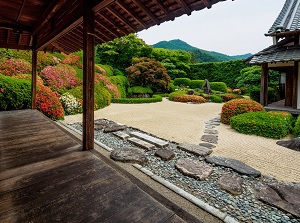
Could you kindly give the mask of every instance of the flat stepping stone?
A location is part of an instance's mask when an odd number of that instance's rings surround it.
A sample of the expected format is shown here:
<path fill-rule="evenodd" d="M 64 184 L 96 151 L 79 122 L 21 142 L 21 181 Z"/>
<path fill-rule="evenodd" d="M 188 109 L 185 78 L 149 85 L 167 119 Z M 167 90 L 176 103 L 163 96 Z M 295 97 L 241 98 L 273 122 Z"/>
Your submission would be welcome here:
<path fill-rule="evenodd" d="M 114 125 L 109 125 L 105 127 L 104 126 L 103 132 L 105 133 L 114 132 L 124 130 L 128 127 L 126 125 L 112 124 Z"/>
<path fill-rule="evenodd" d="M 208 121 L 204 122 L 205 124 L 210 125 L 219 126 L 220 124 L 220 122 L 211 121 Z"/>
<path fill-rule="evenodd" d="M 163 149 L 158 149 L 155 153 L 156 156 L 160 157 L 163 161 L 167 161 L 173 159 L 175 157 L 175 153 L 172 151 L 167 149 L 161 148 Z"/>
<path fill-rule="evenodd" d="M 216 148 L 216 146 L 212 144 L 208 143 L 199 143 L 199 146 L 205 147 L 211 149 Z"/>
<path fill-rule="evenodd" d="M 156 146 L 152 144 L 142 140 L 134 137 L 131 137 L 127 139 L 128 141 L 129 142 L 133 144 L 149 151 L 150 150 L 154 149 L 155 147 Z"/>
<path fill-rule="evenodd" d="M 234 175 L 225 174 L 227 175 L 223 175 L 218 181 L 218 183 L 221 188 L 222 189 L 228 192 L 233 195 L 238 195 L 242 194 L 242 181 L 241 177 L 237 176 L 232 176 Z"/>
<path fill-rule="evenodd" d="M 126 147 L 119 149 L 115 149 L 111 152 L 110 156 L 112 160 L 128 163 L 137 163 L 143 165 L 147 163 L 148 161 L 148 160 L 145 154 L 141 149 L 134 147 Z"/>
<path fill-rule="evenodd" d="M 183 144 L 179 144 L 177 147 L 180 149 L 193 154 L 195 155 L 202 156 L 207 156 L 212 153 L 213 150 L 209 149 L 209 148 L 194 144 L 186 143 L 181 143 Z"/>
<path fill-rule="evenodd" d="M 293 138 L 293 139 L 282 141 L 277 141 L 276 144 L 277 144 L 284 147 L 297 151 L 300 151 L 300 138 Z"/>
<path fill-rule="evenodd" d="M 206 129 L 205 128 L 204 133 L 209 134 L 218 134 L 218 131 L 213 129 Z"/>
<path fill-rule="evenodd" d="M 272 184 L 267 185 L 260 182 L 259 182 L 254 185 L 254 194 L 256 198 L 267 203 L 275 206 L 282 210 L 286 211 L 298 218 L 300 218 L 300 183 L 295 183 L 294 185 L 282 184 L 278 183 Z"/>
<path fill-rule="evenodd" d="M 123 132 L 119 131 L 115 132 L 113 132 L 113 136 L 114 135 L 123 140 L 125 140 L 130 137 L 129 135 Z"/>
<path fill-rule="evenodd" d="M 138 132 L 131 132 L 130 135 L 134 137 L 138 138 L 155 145 L 156 146 L 160 148 L 168 146 L 170 144 L 166 141 L 164 141 L 160 139 L 156 138 L 146 134 Z"/>
<path fill-rule="evenodd" d="M 213 129 L 217 126 L 214 125 L 205 125 L 205 129 Z"/>
<path fill-rule="evenodd" d="M 205 142 L 217 144 L 218 140 L 218 137 L 215 135 L 203 135 L 201 138 L 201 140 Z"/>
<path fill-rule="evenodd" d="M 237 172 L 241 174 L 250 176 L 254 177 L 258 177 L 261 176 L 261 173 L 257 170 L 240 161 L 234 159 L 218 156 L 209 156 L 211 157 L 206 157 L 206 162 L 214 164 L 218 166 L 222 166 L 230 168 Z"/>
<path fill-rule="evenodd" d="M 175 164 L 175 167 L 184 175 L 186 175 L 197 179 L 202 180 L 210 176 L 213 170 L 210 166 L 199 161 L 190 159 L 188 158 L 181 158 L 183 159 L 179 159 Z"/>

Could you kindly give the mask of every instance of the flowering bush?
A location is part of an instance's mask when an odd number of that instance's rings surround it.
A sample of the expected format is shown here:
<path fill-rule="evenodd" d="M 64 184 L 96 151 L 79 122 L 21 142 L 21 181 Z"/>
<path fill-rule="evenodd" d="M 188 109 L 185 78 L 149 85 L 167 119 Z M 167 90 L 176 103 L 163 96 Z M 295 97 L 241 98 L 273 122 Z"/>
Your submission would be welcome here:
<path fill-rule="evenodd" d="M 30 80 L 31 82 L 31 74 L 18 74 L 12 77 L 25 80 Z M 37 85 L 43 85 L 44 83 L 41 77 L 39 76 L 37 76 Z"/>
<path fill-rule="evenodd" d="M 62 60 L 62 62 L 63 64 L 72 65 L 78 66 L 80 61 L 80 56 L 74 54 L 70 54 L 68 55 L 63 53 L 61 54 L 65 57 Z"/>
<path fill-rule="evenodd" d="M 59 95 L 55 92 L 52 91 L 49 87 L 42 85 L 38 85 L 37 90 L 37 109 L 43 113 L 48 117 L 54 120 L 58 120 L 63 119 L 64 115 L 64 111 L 61 103 L 59 100 Z"/>
<path fill-rule="evenodd" d="M 225 124 L 229 124 L 230 122 L 231 117 L 244 113 L 261 111 L 265 111 L 264 110 L 263 106 L 256 102 L 252 100 L 248 99 L 236 99 L 228 102 L 223 105 L 221 115 L 221 122 Z"/>
<path fill-rule="evenodd" d="M 55 58 L 52 54 L 39 51 L 37 55 L 37 71 L 39 72 L 45 68 L 47 66 L 54 66 L 58 64 L 59 62 L 56 57 Z"/>
<path fill-rule="evenodd" d="M 240 89 L 233 89 L 233 93 L 236 94 L 241 95 L 241 93 L 242 93 Z"/>
<path fill-rule="evenodd" d="M 24 60 L 20 59 L 5 59 L 0 61 L 0 73 L 1 73 L 7 76 L 13 76 L 18 74 L 29 73 L 31 72 L 31 67 L 30 63 Z"/>
<path fill-rule="evenodd" d="M 113 98 L 120 98 L 121 96 L 121 95 L 116 85 L 111 83 L 110 79 L 107 77 L 98 73 L 95 73 L 95 83 L 101 85 L 101 86 L 105 86 L 111 94 Z"/>
<path fill-rule="evenodd" d="M 234 91 L 232 89 L 228 87 L 227 89 L 227 93 L 232 93 Z"/>
<path fill-rule="evenodd" d="M 51 67 L 53 66 L 48 66 L 42 70 L 40 74 L 42 78 L 43 78 L 45 82 L 51 89 L 60 93 L 63 93 L 69 89 L 73 88 L 76 86 L 81 84 L 81 80 L 76 76 L 76 70 L 70 66 L 66 65 L 57 65 L 59 66 Z"/>
<path fill-rule="evenodd" d="M 78 99 L 69 93 L 68 92 L 61 95 L 60 99 L 59 99 L 62 104 L 63 107 L 65 112 L 65 115 L 70 115 L 80 113 L 82 113 L 82 104 L 79 99 Z"/>
<path fill-rule="evenodd" d="M 200 103 L 204 103 L 205 101 L 205 100 L 202 96 L 190 95 L 186 95 L 176 94 L 178 95 L 174 95 L 174 101 L 177 102 L 187 102 Z"/>
<path fill-rule="evenodd" d="M 261 112 L 245 113 L 232 117 L 230 123 L 231 127 L 237 131 L 246 134 L 254 134 L 260 136 L 269 137 L 278 139 L 287 136 L 292 129 L 293 117 L 290 113 L 284 112 L 267 112 L 263 111 Z"/>
<path fill-rule="evenodd" d="M 98 65 L 95 64 L 95 72 L 98 73 L 103 74 L 101 75 L 106 75 L 106 73 L 105 69 L 104 69 Z"/>
<path fill-rule="evenodd" d="M 220 95 L 224 103 L 225 102 L 230 101 L 230 100 L 235 99 L 244 98 L 240 95 L 239 95 L 231 93 L 225 93 L 227 94 L 222 94 Z"/>

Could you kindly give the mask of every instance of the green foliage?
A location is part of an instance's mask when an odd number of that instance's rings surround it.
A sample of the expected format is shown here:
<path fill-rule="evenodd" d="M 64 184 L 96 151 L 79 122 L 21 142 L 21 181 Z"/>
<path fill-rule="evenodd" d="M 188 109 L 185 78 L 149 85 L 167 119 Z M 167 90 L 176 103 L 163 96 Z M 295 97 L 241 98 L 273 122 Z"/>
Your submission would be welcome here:
<path fill-rule="evenodd" d="M 300 137 L 300 114 L 297 118 L 297 121 L 296 119 L 294 130 L 293 128 L 294 137 Z"/>
<path fill-rule="evenodd" d="M 132 58 L 139 57 L 150 57 L 153 48 L 146 44 L 143 40 L 138 38 L 134 34 L 130 34 L 124 37 L 118 38 L 113 40 L 97 46 L 96 51 L 96 63 L 107 64 L 121 71 L 125 71 L 125 69 L 131 65 Z"/>
<path fill-rule="evenodd" d="M 201 89 L 203 84 L 204 84 L 204 80 L 191 80 L 189 86 L 191 89 L 196 89 L 197 88 Z"/>
<path fill-rule="evenodd" d="M 169 83 L 169 87 L 168 85 L 169 89 L 170 94 L 171 93 L 174 92 L 176 88 L 174 84 L 173 83 Z"/>
<path fill-rule="evenodd" d="M 209 97 L 208 98 L 212 101 L 210 102 L 218 103 L 222 103 L 223 101 L 223 99 L 218 95 L 209 95 Z"/>
<path fill-rule="evenodd" d="M 287 136 L 292 129 L 293 118 L 291 114 L 286 112 L 267 112 L 263 111 L 261 112 L 257 112 L 241 114 L 231 118 L 230 124 L 232 128 L 241 133 L 248 134 L 252 134 L 260 136 L 273 138 L 278 139 Z"/>
<path fill-rule="evenodd" d="M 152 52 L 152 53 L 151 57 L 157 60 L 158 61 L 165 63 L 171 63 L 175 65 L 175 67 L 179 67 L 183 65 L 184 64 L 188 64 L 191 63 L 191 55 L 190 53 L 183 50 L 171 50 L 160 48 L 154 48 Z M 178 64 L 178 63 L 182 63 L 182 64 Z"/>
<path fill-rule="evenodd" d="M 116 103 L 129 104 L 136 104 L 147 103 L 160 102 L 162 101 L 162 97 L 159 95 L 153 95 L 153 97 L 151 98 L 116 98 L 118 99 L 114 98 L 112 99 L 112 103 Z"/>
<path fill-rule="evenodd" d="M 135 86 L 130 88 L 130 92 L 134 94 L 153 94 L 153 92 L 151 88 L 139 86 Z"/>
<path fill-rule="evenodd" d="M 173 81 L 174 86 L 190 86 L 191 80 L 188 78 L 178 78 L 174 79 L 174 83 Z"/>
<path fill-rule="evenodd" d="M 184 91 L 177 91 L 170 93 L 168 98 L 170 101 L 174 101 L 174 97 L 177 95 L 184 95 L 187 93 Z"/>
<path fill-rule="evenodd" d="M 268 88 L 268 104 L 271 103 L 278 101 L 278 97 L 275 90 L 272 88 Z M 255 101 L 260 102 L 260 89 L 257 89 L 257 88 L 250 91 L 250 98 Z"/>
<path fill-rule="evenodd" d="M 167 70 L 167 72 L 171 79 L 174 79 L 187 76 L 186 72 L 182 70 L 176 69 L 170 69 L 172 70 Z"/>
<path fill-rule="evenodd" d="M 30 108 L 31 102 L 31 82 L 27 80 L 23 80 L 7 76 L 0 74 L 0 110 L 10 110 L 19 109 Z"/>
<path fill-rule="evenodd" d="M 210 85 L 211 89 L 217 91 L 224 92 L 222 93 L 227 93 L 227 85 L 223 82 L 211 82 Z"/>
<path fill-rule="evenodd" d="M 171 79 L 168 75 L 166 70 L 163 65 L 159 62 L 153 59 L 145 58 L 135 58 L 131 61 L 133 65 L 127 68 L 126 71 L 128 75 L 128 80 L 132 86 L 139 86 L 148 87 L 152 89 L 154 93 L 155 92 L 163 93 L 168 91 L 168 83 L 169 85 Z"/>
<path fill-rule="evenodd" d="M 105 73 L 103 74 L 105 75 L 109 77 L 114 75 L 113 67 L 109 65 L 97 64 L 97 66 L 102 67 L 100 68 L 104 69 Z M 97 72 L 102 74 L 104 73 L 101 71 L 94 70 L 97 71 Z"/>
<path fill-rule="evenodd" d="M 76 72 L 77 79 L 78 78 L 81 80 L 83 80 L 83 70 L 79 68 L 76 66 L 71 66 Z"/>
<path fill-rule="evenodd" d="M 0 73 L 5 75 L 8 76 L 13 76 L 19 74 L 30 73 L 31 71 L 31 64 L 25 60 L 21 59 L 8 59 L 4 58 L 0 60 Z"/>
<path fill-rule="evenodd" d="M 126 89 L 128 88 L 129 84 L 129 83 L 126 77 L 121 75 L 116 75 L 118 76 L 113 76 L 109 77 L 110 80 L 112 84 L 116 85 L 120 94 L 121 98 L 125 98 L 126 96 Z"/>
<path fill-rule="evenodd" d="M 118 69 L 114 68 L 113 69 L 113 75 L 116 76 L 124 76 L 124 73 Z"/>
<path fill-rule="evenodd" d="M 240 72 L 240 76 L 236 78 L 236 83 L 237 81 L 236 87 L 238 88 L 245 87 L 250 91 L 260 88 L 260 83 L 262 71 L 260 66 L 250 66 L 252 67 L 247 67 L 241 70 Z M 268 83 L 270 87 L 277 86 L 279 85 L 279 73 L 275 71 L 269 70 L 269 78 Z"/>
<path fill-rule="evenodd" d="M 234 99 L 244 98 L 240 95 L 239 95 L 231 93 L 224 93 L 226 94 L 222 94 L 220 95 L 223 101 L 223 102 L 227 102 Z"/>
<path fill-rule="evenodd" d="M 245 113 L 261 111 L 265 111 L 264 110 L 263 106 L 256 102 L 252 100 L 248 99 L 236 99 L 225 103 L 222 107 L 221 118 L 221 122 L 225 124 L 229 124 L 230 122 L 231 117 L 241 114 Z"/>
<path fill-rule="evenodd" d="M 236 88 L 237 81 L 236 80 L 240 75 L 240 71 L 244 68 L 250 66 L 245 64 L 242 60 L 236 60 L 232 61 L 220 62 L 211 63 L 213 62 L 202 63 L 190 64 L 191 71 L 188 73 L 187 77 L 193 80 L 197 80 L 198 79 L 202 80 L 207 79 L 212 82 L 219 82 L 220 80 L 225 83 L 226 83 L 226 85 L 232 88 Z"/>

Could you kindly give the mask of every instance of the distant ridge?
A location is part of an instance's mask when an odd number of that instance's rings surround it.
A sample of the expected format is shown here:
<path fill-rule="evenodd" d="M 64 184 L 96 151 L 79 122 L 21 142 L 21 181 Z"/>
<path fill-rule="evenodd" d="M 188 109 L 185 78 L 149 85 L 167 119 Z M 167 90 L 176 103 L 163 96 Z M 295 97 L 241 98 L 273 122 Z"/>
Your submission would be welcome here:
<path fill-rule="evenodd" d="M 227 61 L 241 59 L 245 59 L 253 55 L 249 53 L 247 54 L 231 56 L 224 54 L 212 51 L 208 51 L 192 46 L 185 42 L 179 39 L 174 39 L 176 40 L 165 41 L 161 41 L 153 45 L 152 46 L 156 48 L 161 48 L 173 50 L 184 50 L 192 53 L 195 59 L 199 61 L 200 62 L 212 62 Z"/>

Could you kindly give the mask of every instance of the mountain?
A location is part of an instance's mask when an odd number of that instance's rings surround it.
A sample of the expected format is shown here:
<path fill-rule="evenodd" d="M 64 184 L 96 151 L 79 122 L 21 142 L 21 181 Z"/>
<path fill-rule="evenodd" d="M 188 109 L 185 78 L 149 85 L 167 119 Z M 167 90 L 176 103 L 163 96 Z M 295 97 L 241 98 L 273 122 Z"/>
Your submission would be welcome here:
<path fill-rule="evenodd" d="M 245 59 L 252 55 L 248 53 L 249 54 L 231 56 L 217 52 L 204 50 L 190 45 L 187 43 L 179 39 L 174 40 L 166 41 L 161 41 L 153 45 L 152 46 L 156 48 L 161 48 L 175 50 L 184 50 L 192 53 L 195 59 L 202 62 L 211 62 L 226 61 L 240 59 Z"/>

